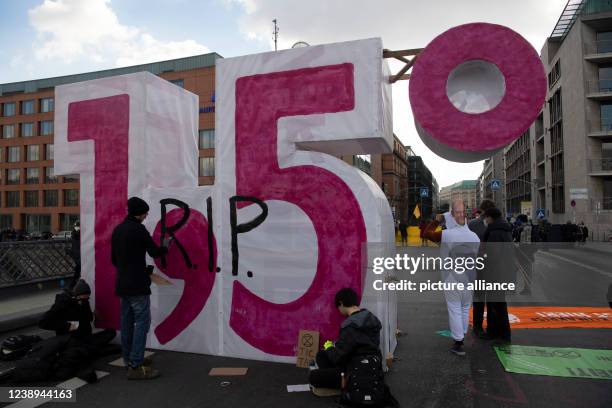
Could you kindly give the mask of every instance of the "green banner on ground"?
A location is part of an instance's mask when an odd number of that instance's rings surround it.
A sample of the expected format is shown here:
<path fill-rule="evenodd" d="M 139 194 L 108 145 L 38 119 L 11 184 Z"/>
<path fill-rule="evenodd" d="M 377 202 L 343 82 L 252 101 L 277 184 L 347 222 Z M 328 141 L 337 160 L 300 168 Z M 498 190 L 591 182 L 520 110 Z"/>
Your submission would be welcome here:
<path fill-rule="evenodd" d="M 510 372 L 537 375 L 601 379 L 612 379 L 612 350 L 542 347 L 510 345 L 493 347 L 506 371 Z"/>

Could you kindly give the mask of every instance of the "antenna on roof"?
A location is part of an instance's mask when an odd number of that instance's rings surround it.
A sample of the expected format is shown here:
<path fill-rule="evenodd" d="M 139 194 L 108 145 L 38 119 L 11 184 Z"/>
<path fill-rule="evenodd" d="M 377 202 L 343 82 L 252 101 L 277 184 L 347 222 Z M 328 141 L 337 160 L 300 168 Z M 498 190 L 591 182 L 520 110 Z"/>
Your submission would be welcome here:
<path fill-rule="evenodd" d="M 277 24 L 277 19 L 273 19 L 274 28 L 273 35 L 274 43 L 275 47 L 275 51 L 277 51 L 277 43 L 279 32 L 279 28 Z"/>

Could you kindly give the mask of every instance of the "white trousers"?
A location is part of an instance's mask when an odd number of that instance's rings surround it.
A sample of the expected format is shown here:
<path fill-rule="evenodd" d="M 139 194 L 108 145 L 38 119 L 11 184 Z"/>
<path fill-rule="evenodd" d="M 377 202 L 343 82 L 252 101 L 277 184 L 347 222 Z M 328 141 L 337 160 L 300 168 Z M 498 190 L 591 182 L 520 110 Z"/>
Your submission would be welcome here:
<path fill-rule="evenodd" d="M 462 341 L 469 328 L 469 313 L 472 302 L 473 295 L 472 290 L 454 291 L 445 291 L 445 295 L 449 319 L 449 326 L 452 338 L 457 341 Z"/>

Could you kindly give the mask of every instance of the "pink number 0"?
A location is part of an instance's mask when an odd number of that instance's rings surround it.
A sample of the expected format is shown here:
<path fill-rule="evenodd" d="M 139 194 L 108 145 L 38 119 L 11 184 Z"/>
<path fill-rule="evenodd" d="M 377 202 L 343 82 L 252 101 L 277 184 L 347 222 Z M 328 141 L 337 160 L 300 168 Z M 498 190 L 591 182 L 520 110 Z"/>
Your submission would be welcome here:
<path fill-rule="evenodd" d="M 280 200 L 294 204 L 303 210 L 313 223 L 318 243 L 317 271 L 311 286 L 298 300 L 284 304 L 271 303 L 253 294 L 238 281 L 234 282 L 230 325 L 237 334 L 254 347 L 271 354 L 290 356 L 295 354 L 295 343 L 300 329 L 319 329 L 322 339 L 336 338 L 340 317 L 333 304 L 335 292 L 344 287 L 351 287 L 361 294 L 362 284 L 361 268 L 362 246 L 366 239 L 365 224 L 358 202 L 349 187 L 338 176 L 313 164 L 280 169 L 277 154 L 277 122 L 280 117 L 349 111 L 355 107 L 353 64 L 344 64 L 243 77 L 236 80 L 236 190 L 238 196 L 250 196 L 265 200 Z"/>

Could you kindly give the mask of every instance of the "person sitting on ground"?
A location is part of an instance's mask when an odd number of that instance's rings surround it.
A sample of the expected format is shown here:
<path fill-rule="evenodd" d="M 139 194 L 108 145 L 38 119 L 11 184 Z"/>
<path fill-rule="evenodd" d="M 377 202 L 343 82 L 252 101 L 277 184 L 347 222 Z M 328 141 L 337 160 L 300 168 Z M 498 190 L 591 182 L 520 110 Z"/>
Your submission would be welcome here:
<path fill-rule="evenodd" d="M 85 280 L 79 279 L 71 291 L 66 290 L 56 295 L 55 301 L 50 310 L 45 313 L 39 323 L 39 327 L 42 329 L 55 331 L 56 335 L 71 334 L 72 337 L 83 338 L 90 336 L 92 332 L 91 322 L 93 321 L 93 314 L 89 302 L 91 290 Z"/>
<path fill-rule="evenodd" d="M 316 395 L 325 395 L 317 392 L 320 388 L 338 390 L 342 388 L 342 375 L 346 370 L 346 365 L 356 356 L 378 356 L 382 368 L 382 359 L 380 349 L 380 331 L 382 327 L 380 320 L 368 310 L 359 308 L 358 296 L 354 290 L 349 288 L 343 288 L 335 296 L 335 305 L 340 313 L 346 317 L 340 328 L 339 336 L 334 345 L 324 350 L 319 351 L 316 356 L 316 368 L 310 372 L 310 383 Z"/>

